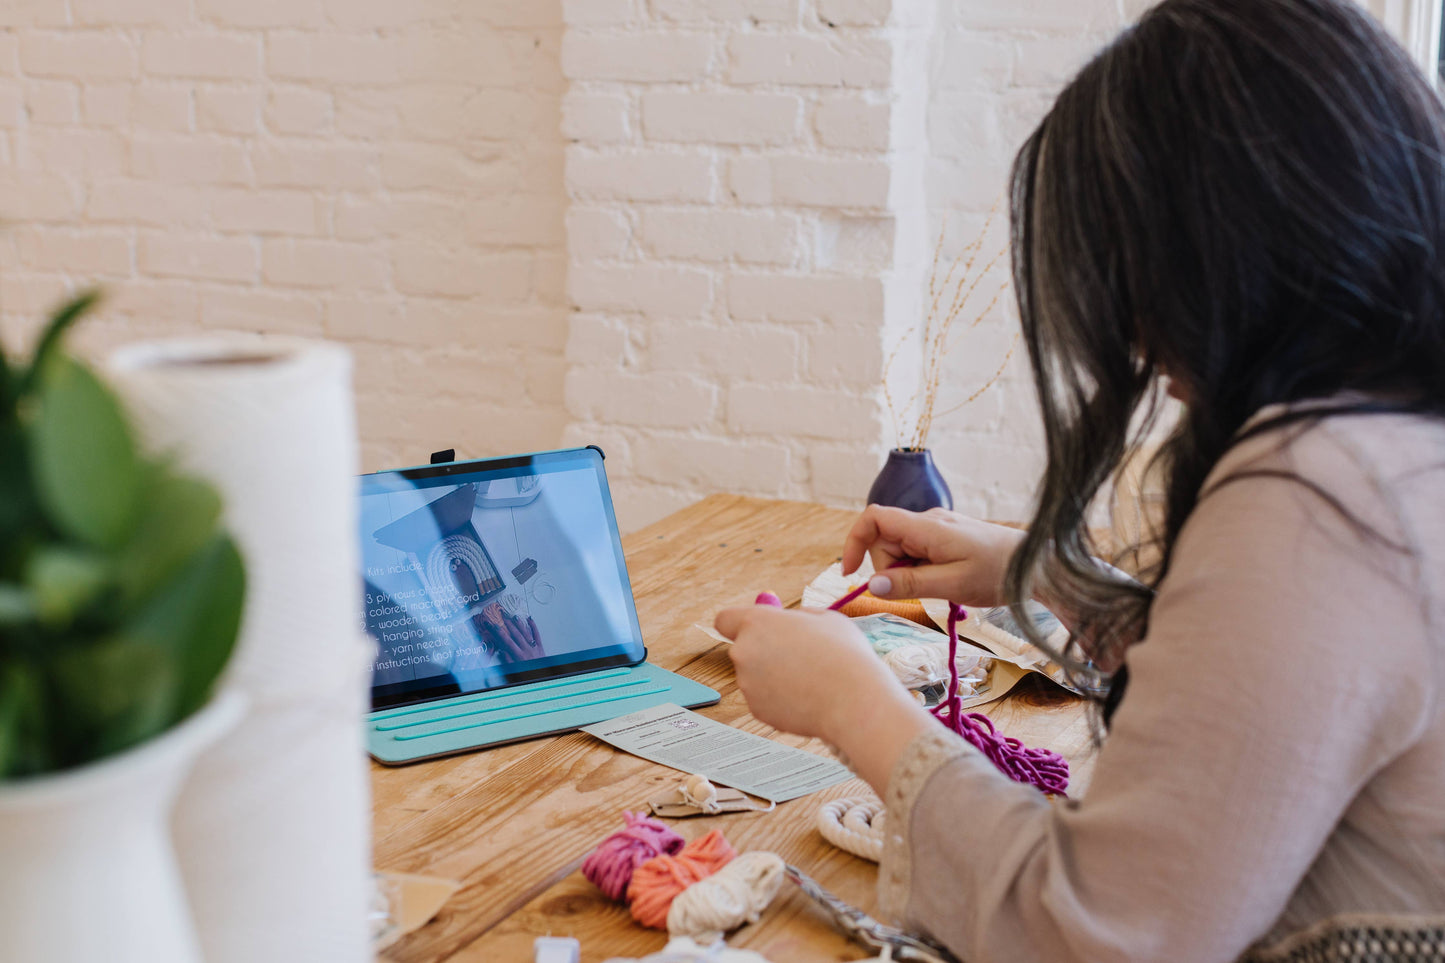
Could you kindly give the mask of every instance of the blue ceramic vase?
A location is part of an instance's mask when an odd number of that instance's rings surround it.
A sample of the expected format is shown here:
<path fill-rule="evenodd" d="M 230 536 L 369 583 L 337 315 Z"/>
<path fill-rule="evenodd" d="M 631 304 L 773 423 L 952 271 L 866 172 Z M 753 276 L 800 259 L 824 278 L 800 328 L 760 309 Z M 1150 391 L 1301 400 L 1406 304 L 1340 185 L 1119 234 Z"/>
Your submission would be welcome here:
<path fill-rule="evenodd" d="M 867 499 L 868 504 L 879 504 L 919 512 L 936 507 L 952 509 L 953 503 L 951 492 L 935 464 L 931 452 L 926 449 L 893 449 L 870 489 Z"/>

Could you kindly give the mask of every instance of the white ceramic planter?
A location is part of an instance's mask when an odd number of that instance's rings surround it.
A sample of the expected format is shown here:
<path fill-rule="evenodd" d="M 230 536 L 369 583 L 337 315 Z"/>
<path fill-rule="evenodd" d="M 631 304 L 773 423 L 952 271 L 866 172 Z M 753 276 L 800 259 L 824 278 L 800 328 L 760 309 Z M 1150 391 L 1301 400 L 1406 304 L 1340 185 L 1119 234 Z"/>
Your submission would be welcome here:
<path fill-rule="evenodd" d="M 0 784 L 0 960 L 33 963 L 197 963 L 201 958 L 172 843 L 170 817 L 176 795 L 198 753 L 237 723 L 245 700 L 236 694 L 224 694 L 182 724 L 134 749 L 69 772 Z"/>

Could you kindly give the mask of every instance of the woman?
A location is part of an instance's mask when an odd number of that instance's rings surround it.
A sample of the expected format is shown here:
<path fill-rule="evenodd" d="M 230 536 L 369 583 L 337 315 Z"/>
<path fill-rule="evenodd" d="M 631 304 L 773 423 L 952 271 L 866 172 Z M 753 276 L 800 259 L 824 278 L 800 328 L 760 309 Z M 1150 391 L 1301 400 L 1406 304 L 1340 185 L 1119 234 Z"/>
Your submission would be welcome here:
<path fill-rule="evenodd" d="M 1061 612 L 1096 665 L 1118 666 L 1103 713 L 1111 725 L 1086 796 L 1055 802 L 1006 778 L 909 700 L 845 618 L 829 613 L 737 608 L 720 614 L 742 689 L 759 719 L 836 745 L 885 800 L 890 818 L 879 886 L 884 911 L 940 939 L 970 963 L 1028 960 L 1230 961 L 1248 953 L 1270 960 L 1298 947 L 1344 946 L 1362 918 L 1382 934 L 1445 954 L 1445 109 L 1402 51 L 1346 0 L 1165 0 L 1080 72 L 1021 151 L 1012 171 L 1015 288 L 1044 420 L 1048 461 L 1027 535 L 952 515 L 869 508 L 848 535 L 843 566 L 850 572 L 871 552 L 874 594 L 993 605 L 1037 596 Z M 1186 404 L 1166 450 L 1168 497 L 1160 572 L 1129 583 L 1091 559 L 1085 512 L 1150 419 L 1161 382 Z M 902 557 L 922 564 L 883 572 Z"/>

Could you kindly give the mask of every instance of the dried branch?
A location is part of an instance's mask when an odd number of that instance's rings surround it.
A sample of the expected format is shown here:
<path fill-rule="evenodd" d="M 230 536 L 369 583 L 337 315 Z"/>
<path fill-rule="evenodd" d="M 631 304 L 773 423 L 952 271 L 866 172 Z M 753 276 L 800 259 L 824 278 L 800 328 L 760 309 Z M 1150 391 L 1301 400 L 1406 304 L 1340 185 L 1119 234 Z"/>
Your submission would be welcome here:
<path fill-rule="evenodd" d="M 974 329 L 988 316 L 1009 286 L 1006 280 L 981 312 L 968 309 L 979 287 L 1008 252 L 1007 244 L 979 267 L 980 257 L 999 206 L 995 204 L 978 236 L 965 245 L 944 267 L 943 250 L 947 224 L 941 229 L 935 249 L 928 285 L 928 307 L 922 320 L 905 331 L 886 359 L 882 373 L 882 388 L 899 448 L 924 449 L 935 418 L 954 412 L 976 399 L 1000 380 L 1017 344 L 1016 336 L 997 372 L 963 402 L 940 413 L 936 410 L 946 359 L 964 332 Z M 900 405 L 894 395 L 891 380 L 895 364 L 907 342 L 917 334 L 921 338 L 923 353 L 922 379 L 906 402 Z M 905 432 L 900 421 L 905 415 L 912 418 Z"/>

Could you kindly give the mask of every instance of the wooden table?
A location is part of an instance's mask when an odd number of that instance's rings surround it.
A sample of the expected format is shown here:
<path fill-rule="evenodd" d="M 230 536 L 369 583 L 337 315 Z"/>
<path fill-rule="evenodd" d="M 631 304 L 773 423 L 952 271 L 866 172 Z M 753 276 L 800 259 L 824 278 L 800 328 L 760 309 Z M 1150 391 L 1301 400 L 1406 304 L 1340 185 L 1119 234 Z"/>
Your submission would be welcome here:
<path fill-rule="evenodd" d="M 614 956 L 639 956 L 662 949 L 666 935 L 634 924 L 625 908 L 610 902 L 577 871 L 585 855 L 620 824 L 621 809 L 643 809 L 646 796 L 678 783 L 678 773 L 628 755 L 579 732 L 393 769 L 373 765 L 375 863 L 379 869 L 426 874 L 461 881 L 462 887 L 432 922 L 392 947 L 383 958 L 400 963 L 483 961 L 530 963 L 535 935 L 579 937 L 586 963 Z M 699 711 L 711 718 L 822 753 L 823 745 L 778 733 L 751 717 L 735 684 L 726 648 L 691 627 L 727 603 L 750 602 L 758 590 L 771 589 L 788 605 L 797 603 L 806 584 L 837 557 L 854 513 L 807 504 L 716 495 L 623 539 L 649 660 L 720 690 L 722 702 Z M 720 826 L 739 851 L 768 850 L 779 854 L 855 905 L 875 911 L 876 865 L 834 849 L 813 828 L 814 812 L 824 800 L 867 791 L 857 780 L 780 805 L 773 811 L 684 820 L 674 824 L 689 839 Z M 1071 762 L 1075 792 L 1087 784 L 1093 753 L 1083 706 L 1050 686 L 1026 682 L 1008 698 L 985 709 L 1006 733 L 1062 752 Z M 856 960 L 868 954 L 833 931 L 796 888 L 788 883 L 761 922 L 737 932 L 729 943 L 753 949 L 779 963 Z"/>

